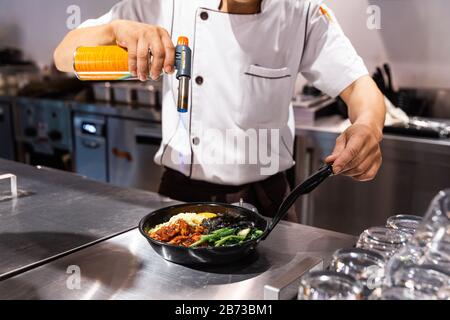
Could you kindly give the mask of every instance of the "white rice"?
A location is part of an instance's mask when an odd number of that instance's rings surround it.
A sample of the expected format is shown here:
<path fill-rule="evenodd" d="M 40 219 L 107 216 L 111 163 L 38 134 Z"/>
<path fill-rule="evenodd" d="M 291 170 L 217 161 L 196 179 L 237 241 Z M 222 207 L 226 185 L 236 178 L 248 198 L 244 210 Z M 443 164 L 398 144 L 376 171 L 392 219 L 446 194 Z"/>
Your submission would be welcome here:
<path fill-rule="evenodd" d="M 169 221 L 158 225 L 151 229 L 150 232 L 154 232 L 158 231 L 161 227 L 167 226 L 176 222 L 181 219 L 185 221 L 189 225 L 194 227 L 200 225 L 205 218 L 205 217 L 201 216 L 196 213 L 180 213 L 176 215 L 171 217 Z"/>

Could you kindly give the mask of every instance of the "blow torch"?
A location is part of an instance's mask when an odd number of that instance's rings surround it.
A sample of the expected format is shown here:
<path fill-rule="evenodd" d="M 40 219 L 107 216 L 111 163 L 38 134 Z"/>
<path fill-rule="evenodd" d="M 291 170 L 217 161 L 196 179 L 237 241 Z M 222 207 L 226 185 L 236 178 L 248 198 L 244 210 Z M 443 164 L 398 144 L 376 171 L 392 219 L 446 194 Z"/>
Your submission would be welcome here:
<path fill-rule="evenodd" d="M 118 46 L 98 46 L 96 47 L 80 47 L 75 51 L 73 64 L 75 73 L 80 80 L 89 81 L 108 81 L 131 80 L 139 80 L 129 72 L 128 61 L 128 53 L 126 49 Z M 188 111 L 189 99 L 189 90 L 191 75 L 191 64 L 192 52 L 189 46 L 189 41 L 187 37 L 179 36 L 175 51 L 175 68 L 177 71 L 176 77 L 179 82 L 177 108 L 178 112 L 185 113 Z M 149 55 L 149 65 L 151 62 L 151 55 Z M 151 80 L 150 75 L 147 80 Z"/>
<path fill-rule="evenodd" d="M 175 51 L 175 67 L 177 70 L 176 78 L 179 80 L 178 93 L 177 108 L 178 112 L 185 113 L 188 111 L 189 99 L 189 90 L 191 75 L 191 62 L 192 52 L 189 46 L 189 41 L 187 37 L 179 37 Z"/>

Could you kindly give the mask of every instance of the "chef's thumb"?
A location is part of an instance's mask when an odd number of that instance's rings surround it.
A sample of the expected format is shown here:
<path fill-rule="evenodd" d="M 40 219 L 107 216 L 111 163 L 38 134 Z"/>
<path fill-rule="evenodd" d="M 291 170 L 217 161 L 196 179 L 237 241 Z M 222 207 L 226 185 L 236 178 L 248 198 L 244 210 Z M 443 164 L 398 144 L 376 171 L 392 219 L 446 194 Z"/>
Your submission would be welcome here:
<path fill-rule="evenodd" d="M 338 158 L 339 154 L 334 154 L 334 153 L 328 156 L 324 159 L 324 162 L 328 164 L 332 163 Z"/>
<path fill-rule="evenodd" d="M 333 163 L 339 156 L 346 146 L 346 140 L 345 135 L 341 135 L 336 139 L 336 143 L 334 148 L 332 154 L 325 158 L 325 163 L 330 164 L 328 163 Z"/>

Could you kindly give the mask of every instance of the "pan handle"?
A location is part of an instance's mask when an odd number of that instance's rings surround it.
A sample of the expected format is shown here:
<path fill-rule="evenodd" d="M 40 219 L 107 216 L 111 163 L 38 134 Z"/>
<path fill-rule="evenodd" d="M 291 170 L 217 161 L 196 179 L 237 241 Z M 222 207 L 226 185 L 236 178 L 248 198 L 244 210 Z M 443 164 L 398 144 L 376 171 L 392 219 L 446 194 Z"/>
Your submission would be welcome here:
<path fill-rule="evenodd" d="M 285 217 L 288 211 L 299 197 L 306 194 L 310 193 L 332 174 L 333 172 L 332 164 L 327 164 L 319 169 L 317 172 L 308 178 L 302 183 L 296 187 L 294 189 L 283 201 L 278 210 L 275 216 L 269 226 L 266 233 L 259 239 L 263 240 L 267 238 L 267 237 L 279 222 L 279 221 Z"/>

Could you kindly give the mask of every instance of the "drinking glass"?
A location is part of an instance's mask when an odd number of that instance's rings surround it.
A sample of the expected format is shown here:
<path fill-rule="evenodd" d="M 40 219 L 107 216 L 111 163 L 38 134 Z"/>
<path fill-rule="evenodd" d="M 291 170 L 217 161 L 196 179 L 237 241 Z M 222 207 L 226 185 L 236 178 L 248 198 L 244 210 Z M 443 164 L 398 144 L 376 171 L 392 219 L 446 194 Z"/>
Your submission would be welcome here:
<path fill-rule="evenodd" d="M 423 218 L 419 216 L 411 215 L 397 215 L 389 217 L 387 221 L 385 226 L 387 227 L 403 231 L 410 234 L 414 234 L 422 221 L 423 221 Z"/>
<path fill-rule="evenodd" d="M 424 249 L 424 259 L 423 263 L 431 264 L 439 267 L 445 270 L 450 270 L 450 189 L 448 189 L 439 193 L 432 201 L 422 223 L 421 223 L 411 241 L 411 244 Z"/>
<path fill-rule="evenodd" d="M 438 296 L 439 292 L 442 296 L 444 293 L 446 288 L 450 288 L 450 273 L 447 273 L 440 269 L 430 265 L 409 265 L 398 269 L 389 275 L 391 285 L 395 287 L 402 287 L 417 291 L 419 291 L 431 296 Z"/>
<path fill-rule="evenodd" d="M 364 287 L 364 295 L 368 296 L 371 290 L 382 285 L 384 274 L 384 266 L 385 262 L 384 257 L 376 251 L 358 248 L 353 248 L 349 249 L 342 249 L 338 250 L 333 254 L 330 268 L 334 271 L 346 274 L 352 276 L 361 282 Z"/>
<path fill-rule="evenodd" d="M 298 300 L 359 300 L 363 299 L 363 286 L 357 279 L 349 275 L 332 271 L 317 271 L 315 272 L 311 272 L 303 277 L 302 277 L 299 289 Z"/>
<path fill-rule="evenodd" d="M 435 300 L 436 298 L 423 292 L 406 288 L 400 287 L 386 287 L 380 290 L 375 290 L 369 298 L 369 300 Z"/>
<path fill-rule="evenodd" d="M 384 227 L 373 227 L 366 230 L 361 234 L 359 239 L 357 243 L 357 247 L 364 249 L 374 250 L 380 253 L 387 259 L 388 259 L 392 256 L 409 241 L 410 235 L 400 230 Z"/>
<path fill-rule="evenodd" d="M 386 264 L 385 268 L 386 284 L 392 286 L 391 275 L 395 274 L 398 270 L 404 268 L 408 268 L 415 265 L 420 265 L 424 264 L 425 258 L 425 248 L 417 246 L 413 244 L 409 243 L 401 249 L 390 258 Z"/>
<path fill-rule="evenodd" d="M 444 270 L 450 270 L 450 224 L 438 229 L 436 233 L 426 247 L 425 252 L 425 262 L 436 266 Z"/>
<path fill-rule="evenodd" d="M 437 299 L 442 300 L 450 300 L 450 287 L 446 287 L 439 290 L 437 294 Z"/>

